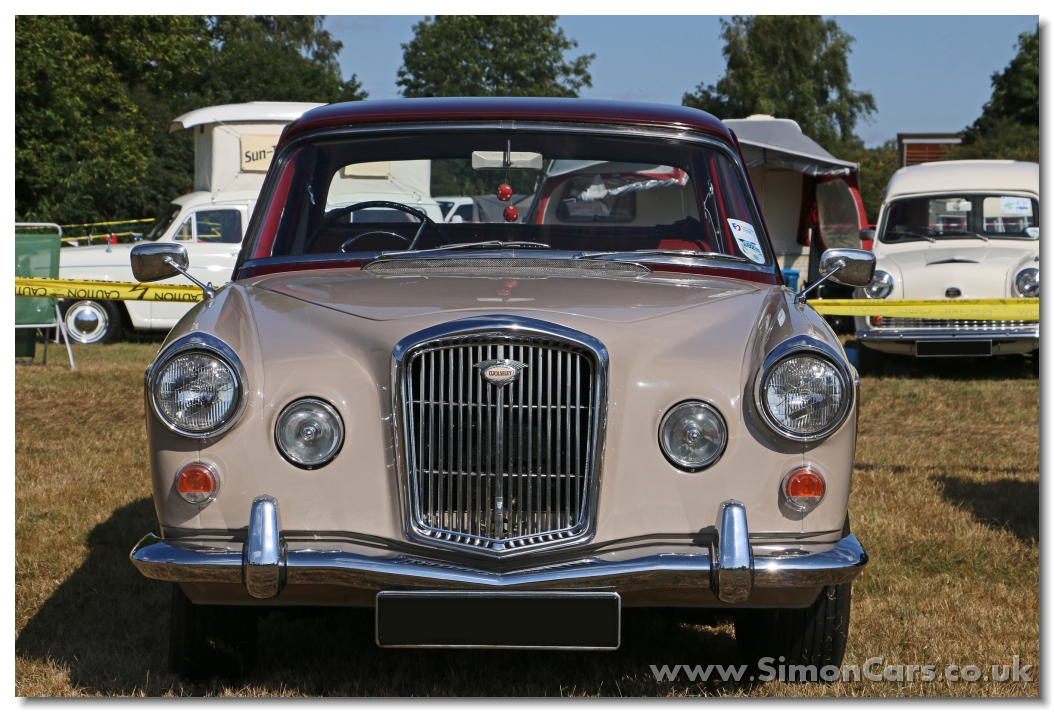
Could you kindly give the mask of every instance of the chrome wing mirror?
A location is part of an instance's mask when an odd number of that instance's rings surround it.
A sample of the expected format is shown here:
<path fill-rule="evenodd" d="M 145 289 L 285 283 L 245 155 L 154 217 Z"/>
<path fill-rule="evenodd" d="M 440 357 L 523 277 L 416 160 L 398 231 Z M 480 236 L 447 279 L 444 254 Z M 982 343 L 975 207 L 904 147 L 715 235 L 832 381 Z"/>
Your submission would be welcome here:
<path fill-rule="evenodd" d="M 827 249 L 821 256 L 819 267 L 821 279 L 800 292 L 795 298 L 795 302 L 800 304 L 806 302 L 806 295 L 828 280 L 833 282 L 850 286 L 861 287 L 867 286 L 871 281 L 876 267 L 876 259 L 873 253 L 865 250 L 848 249 Z"/>
<path fill-rule="evenodd" d="M 152 282 L 166 279 L 181 274 L 202 289 L 206 298 L 215 298 L 215 291 L 211 283 L 204 284 L 189 274 L 189 259 L 185 246 L 169 243 L 149 243 L 135 245 L 130 252 L 131 266 L 134 278 L 139 282 Z"/>

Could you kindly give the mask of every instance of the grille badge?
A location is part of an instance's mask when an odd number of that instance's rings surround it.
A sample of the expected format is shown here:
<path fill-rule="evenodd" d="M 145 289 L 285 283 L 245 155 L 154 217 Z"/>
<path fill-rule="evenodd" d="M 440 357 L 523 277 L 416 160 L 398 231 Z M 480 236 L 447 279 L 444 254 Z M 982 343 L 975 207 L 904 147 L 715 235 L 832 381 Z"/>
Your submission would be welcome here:
<path fill-rule="evenodd" d="M 480 369 L 482 378 L 495 386 L 502 387 L 516 380 L 523 369 L 527 368 L 527 364 L 508 359 L 490 360 L 477 363 L 473 367 Z"/>

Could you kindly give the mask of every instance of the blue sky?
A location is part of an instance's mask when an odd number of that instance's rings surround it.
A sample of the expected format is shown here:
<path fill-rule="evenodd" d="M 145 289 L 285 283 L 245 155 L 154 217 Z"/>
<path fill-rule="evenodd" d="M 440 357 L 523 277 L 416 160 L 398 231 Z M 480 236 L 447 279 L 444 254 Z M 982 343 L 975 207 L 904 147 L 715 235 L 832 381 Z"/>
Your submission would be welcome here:
<path fill-rule="evenodd" d="M 990 74 L 1004 68 L 1014 56 L 1017 35 L 1036 26 L 1037 16 L 835 16 L 840 26 L 856 39 L 849 61 L 854 89 L 873 92 L 879 110 L 870 124 L 859 124 L 857 130 L 868 146 L 877 145 L 901 132 L 958 131 L 975 120 L 991 93 Z M 715 83 L 725 71 L 718 16 L 564 16 L 558 21 L 568 35 L 580 43 L 574 54 L 596 53 L 591 69 L 594 87 L 582 91 L 583 97 L 680 104 L 682 95 L 702 82 Z M 345 45 L 339 58 L 345 77 L 355 73 L 373 99 L 397 98 L 396 73 L 403 60 L 400 44 L 412 39 L 412 25 L 422 18 L 410 16 L 328 16 L 324 26 Z"/>

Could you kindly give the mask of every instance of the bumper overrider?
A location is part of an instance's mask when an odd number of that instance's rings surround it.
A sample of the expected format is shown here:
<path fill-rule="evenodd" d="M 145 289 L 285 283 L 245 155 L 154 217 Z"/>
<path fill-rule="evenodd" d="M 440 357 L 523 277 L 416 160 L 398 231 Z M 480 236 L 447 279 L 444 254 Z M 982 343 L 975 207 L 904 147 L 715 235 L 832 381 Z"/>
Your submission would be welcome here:
<path fill-rule="evenodd" d="M 520 591 L 586 590 L 625 593 L 650 589 L 709 588 L 720 603 L 737 604 L 746 602 L 755 589 L 787 590 L 813 588 L 853 581 L 868 562 L 868 554 L 851 533 L 826 550 L 798 555 L 756 556 L 749 541 L 745 506 L 729 500 L 720 506 L 717 541 L 707 553 L 646 555 L 639 558 L 612 560 L 596 557 L 564 564 L 502 573 L 390 554 L 376 557 L 344 551 L 328 551 L 288 548 L 282 534 L 277 500 L 263 495 L 253 502 L 247 539 L 241 551 L 197 546 L 185 540 L 165 540 L 152 534 L 145 536 L 130 553 L 131 562 L 148 578 L 184 583 L 243 584 L 250 595 L 259 599 L 276 598 L 285 585 L 336 585 L 376 591 L 409 590 Z"/>

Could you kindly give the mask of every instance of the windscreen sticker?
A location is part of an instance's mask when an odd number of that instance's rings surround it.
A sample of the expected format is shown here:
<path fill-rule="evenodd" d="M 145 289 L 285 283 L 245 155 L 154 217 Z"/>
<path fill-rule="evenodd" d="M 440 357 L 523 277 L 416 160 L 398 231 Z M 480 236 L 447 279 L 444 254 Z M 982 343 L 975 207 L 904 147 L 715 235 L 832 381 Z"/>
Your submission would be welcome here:
<path fill-rule="evenodd" d="M 946 201 L 946 210 L 949 212 L 967 212 L 971 211 L 972 207 L 971 201 L 963 199 L 955 199 L 953 200 Z"/>
<path fill-rule="evenodd" d="M 1026 235 L 1031 238 L 1038 238 L 1040 233 L 1039 227 L 1029 227 L 1025 229 Z"/>
<path fill-rule="evenodd" d="M 727 221 L 734 237 L 740 249 L 747 258 L 756 263 L 763 263 L 765 258 L 753 226 L 746 222 L 729 218 L 728 217 Z"/>
<path fill-rule="evenodd" d="M 1032 213 L 1031 206 L 1031 200 L 1028 198 L 1005 196 L 1001 196 L 1001 212 L 1004 214 L 1016 214 L 1029 215 Z"/>

